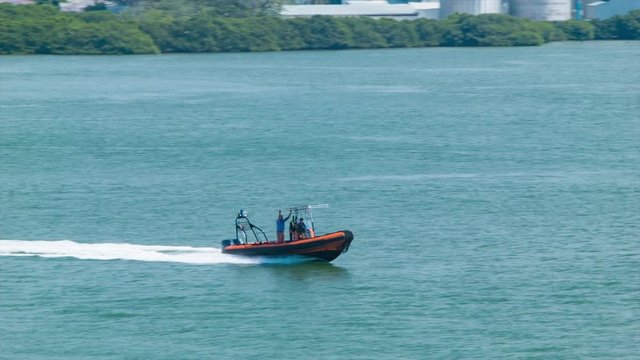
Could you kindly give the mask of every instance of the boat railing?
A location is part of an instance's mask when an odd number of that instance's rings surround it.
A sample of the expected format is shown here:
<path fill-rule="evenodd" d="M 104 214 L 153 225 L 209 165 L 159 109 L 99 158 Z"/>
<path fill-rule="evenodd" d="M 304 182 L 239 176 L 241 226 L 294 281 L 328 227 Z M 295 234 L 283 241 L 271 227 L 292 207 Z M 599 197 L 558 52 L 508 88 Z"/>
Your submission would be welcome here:
<path fill-rule="evenodd" d="M 248 244 L 249 240 L 248 231 L 249 229 L 255 241 L 253 242 L 268 242 L 268 238 L 262 229 L 257 226 L 253 225 L 246 216 L 240 215 L 236 218 L 236 237 L 241 243 Z"/>

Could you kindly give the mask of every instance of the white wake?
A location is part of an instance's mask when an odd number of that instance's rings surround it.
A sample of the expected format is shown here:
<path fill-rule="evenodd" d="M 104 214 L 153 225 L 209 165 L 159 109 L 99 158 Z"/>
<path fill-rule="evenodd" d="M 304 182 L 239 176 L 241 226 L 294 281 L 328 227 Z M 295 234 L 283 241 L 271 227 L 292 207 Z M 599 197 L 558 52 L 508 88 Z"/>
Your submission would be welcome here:
<path fill-rule="evenodd" d="M 205 247 L 147 245 L 141 245 L 122 243 L 80 243 L 68 240 L 50 241 L 0 240 L 0 256 L 34 256 L 52 258 L 67 257 L 88 260 L 129 260 L 159 262 L 171 262 L 191 264 L 257 264 L 265 262 L 260 259 L 247 258 L 224 254 L 217 248 Z"/>

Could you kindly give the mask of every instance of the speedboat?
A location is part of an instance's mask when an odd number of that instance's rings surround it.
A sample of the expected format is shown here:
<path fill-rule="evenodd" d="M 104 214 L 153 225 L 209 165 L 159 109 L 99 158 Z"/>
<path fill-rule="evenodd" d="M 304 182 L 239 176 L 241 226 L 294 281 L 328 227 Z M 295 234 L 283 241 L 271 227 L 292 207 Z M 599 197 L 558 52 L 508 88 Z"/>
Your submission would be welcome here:
<path fill-rule="evenodd" d="M 241 210 L 236 219 L 236 239 L 222 240 L 222 253 L 229 254 L 247 256 L 273 257 L 294 256 L 301 256 L 329 262 L 335 259 L 340 255 L 347 252 L 354 237 L 353 233 L 347 229 L 316 236 L 316 229 L 313 219 L 312 209 L 329 207 L 325 204 L 320 205 L 310 205 L 298 206 L 289 208 L 291 218 L 290 229 L 303 218 L 303 231 L 298 230 L 290 231 L 289 239 L 280 242 L 267 239 L 264 231 L 250 222 L 245 211 Z"/>

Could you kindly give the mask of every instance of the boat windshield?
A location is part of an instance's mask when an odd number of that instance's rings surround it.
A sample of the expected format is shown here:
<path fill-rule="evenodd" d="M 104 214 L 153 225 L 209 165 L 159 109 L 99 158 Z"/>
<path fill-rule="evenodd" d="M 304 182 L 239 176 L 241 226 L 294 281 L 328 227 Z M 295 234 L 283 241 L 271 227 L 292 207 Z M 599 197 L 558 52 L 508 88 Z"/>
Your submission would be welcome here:
<path fill-rule="evenodd" d="M 315 225 L 312 211 L 313 209 L 328 208 L 328 204 L 318 204 L 314 205 L 308 205 L 296 206 L 288 208 L 292 213 L 293 217 L 293 221 L 298 221 L 299 219 L 303 219 L 304 223 L 311 234 L 316 234 L 318 233 L 317 229 Z"/>

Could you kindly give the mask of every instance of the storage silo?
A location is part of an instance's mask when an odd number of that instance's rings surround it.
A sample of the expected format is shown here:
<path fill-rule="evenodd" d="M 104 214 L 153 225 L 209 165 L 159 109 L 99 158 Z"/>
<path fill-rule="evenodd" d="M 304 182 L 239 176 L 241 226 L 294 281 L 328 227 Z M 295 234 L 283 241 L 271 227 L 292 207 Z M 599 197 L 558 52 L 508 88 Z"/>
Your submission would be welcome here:
<path fill-rule="evenodd" d="M 455 13 L 464 13 L 474 15 L 492 13 L 502 13 L 502 0 L 440 0 L 440 18 L 444 18 Z"/>
<path fill-rule="evenodd" d="M 572 15 L 572 0 L 511 0 L 509 8 L 512 15 L 538 21 L 562 21 L 571 19 Z"/>

